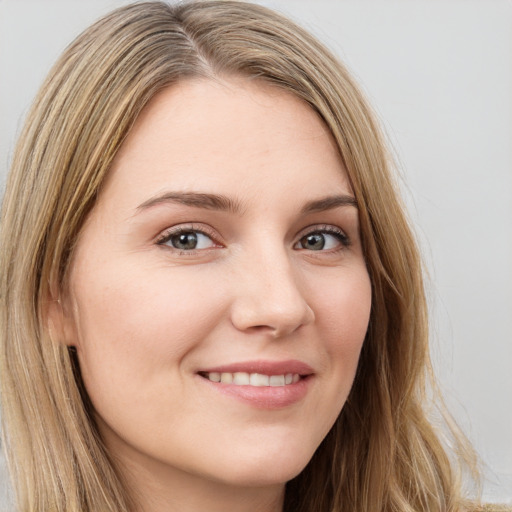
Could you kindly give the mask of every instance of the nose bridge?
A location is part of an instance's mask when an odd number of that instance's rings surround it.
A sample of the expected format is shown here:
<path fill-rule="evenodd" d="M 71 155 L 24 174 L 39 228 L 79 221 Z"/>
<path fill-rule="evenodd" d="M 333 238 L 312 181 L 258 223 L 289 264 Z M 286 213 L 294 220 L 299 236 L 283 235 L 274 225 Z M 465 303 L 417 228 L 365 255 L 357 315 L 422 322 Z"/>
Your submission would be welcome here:
<path fill-rule="evenodd" d="M 271 243 L 268 239 L 268 243 L 260 245 L 255 249 L 244 255 L 237 287 L 236 299 L 233 305 L 232 318 L 233 324 L 240 330 L 254 329 L 267 330 L 275 336 L 280 336 L 287 334 L 312 321 L 314 317 L 313 311 L 308 303 L 300 282 L 300 274 L 293 264 L 292 255 L 283 244 Z"/>

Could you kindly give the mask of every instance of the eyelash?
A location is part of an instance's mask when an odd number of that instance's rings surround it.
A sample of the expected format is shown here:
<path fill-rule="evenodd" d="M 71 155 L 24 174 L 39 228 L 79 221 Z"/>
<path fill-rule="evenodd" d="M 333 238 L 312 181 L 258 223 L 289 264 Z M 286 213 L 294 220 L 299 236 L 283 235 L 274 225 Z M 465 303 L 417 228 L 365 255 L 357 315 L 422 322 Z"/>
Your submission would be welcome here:
<path fill-rule="evenodd" d="M 324 251 L 310 251 L 313 252 L 325 252 L 336 253 L 343 250 L 347 248 L 351 245 L 351 241 L 344 231 L 334 226 L 330 225 L 316 225 L 307 228 L 301 233 L 298 240 L 294 246 L 298 244 L 302 240 L 306 237 L 315 234 L 326 234 L 334 236 L 340 243 L 342 245 L 338 248 Z"/>
<path fill-rule="evenodd" d="M 168 229 L 156 240 L 156 244 L 163 247 L 166 247 L 173 251 L 177 251 L 179 255 L 193 255 L 200 251 L 208 250 L 206 249 L 202 249 L 182 250 L 166 245 L 173 237 L 189 233 L 197 233 L 209 238 L 214 244 L 212 248 L 221 246 L 216 240 L 216 234 L 212 231 L 203 226 L 199 227 L 193 224 L 189 225 L 182 225 Z"/>
<path fill-rule="evenodd" d="M 223 246 L 216 241 L 216 234 L 211 230 L 207 229 L 203 226 L 199 227 L 193 224 L 189 224 L 171 228 L 167 230 L 156 240 L 156 244 L 176 252 L 180 255 L 190 256 L 209 249 L 199 249 L 181 250 L 171 246 L 166 245 L 173 237 L 189 233 L 196 233 L 208 237 L 214 245 L 210 248 L 221 247 Z M 334 236 L 341 244 L 340 248 L 315 251 L 311 250 L 310 252 L 336 253 L 345 249 L 351 245 L 351 240 L 341 229 L 331 225 L 315 225 L 307 228 L 300 234 L 297 241 L 293 244 L 294 249 L 305 237 L 317 234 L 326 234 Z M 303 248 L 302 250 L 308 250 Z"/>

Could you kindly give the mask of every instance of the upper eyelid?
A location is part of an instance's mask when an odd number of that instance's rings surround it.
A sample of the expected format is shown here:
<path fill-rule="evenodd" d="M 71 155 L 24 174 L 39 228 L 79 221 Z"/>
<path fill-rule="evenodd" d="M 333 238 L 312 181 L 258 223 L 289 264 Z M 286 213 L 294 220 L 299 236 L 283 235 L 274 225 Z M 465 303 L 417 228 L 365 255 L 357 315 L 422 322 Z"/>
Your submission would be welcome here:
<path fill-rule="evenodd" d="M 155 243 L 161 244 L 169 239 L 173 236 L 181 232 L 197 232 L 202 234 L 210 238 L 214 243 L 219 244 L 219 236 L 217 236 L 213 229 L 209 228 L 204 225 L 199 226 L 194 223 L 186 224 L 181 224 L 167 228 L 160 233 L 155 239 Z"/>
<path fill-rule="evenodd" d="M 219 240 L 223 237 L 218 235 L 217 231 L 210 227 L 204 224 L 191 222 L 192 223 L 182 223 L 165 229 L 154 239 L 157 244 L 161 243 L 177 233 L 191 231 L 198 232 L 211 238 L 214 243 L 219 244 L 223 243 Z M 342 235 L 346 239 L 346 243 L 350 243 L 350 239 L 345 230 L 335 225 L 329 224 L 312 224 L 301 229 L 294 237 L 294 244 L 306 235 L 317 232 L 324 232 Z"/>
<path fill-rule="evenodd" d="M 298 235 L 297 235 L 299 239 L 308 234 L 318 232 L 336 233 L 345 236 L 348 240 L 349 238 L 347 231 L 335 225 L 329 224 L 315 224 L 304 228 L 300 231 Z"/>

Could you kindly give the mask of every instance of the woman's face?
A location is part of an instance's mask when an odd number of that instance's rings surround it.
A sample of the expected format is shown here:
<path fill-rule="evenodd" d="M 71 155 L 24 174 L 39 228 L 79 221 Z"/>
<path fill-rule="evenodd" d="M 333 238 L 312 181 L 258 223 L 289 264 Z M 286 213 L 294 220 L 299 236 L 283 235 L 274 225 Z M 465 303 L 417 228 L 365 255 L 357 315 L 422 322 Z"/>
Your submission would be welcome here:
<path fill-rule="evenodd" d="M 71 267 L 68 289 L 64 297 L 65 342 L 76 347 L 83 379 L 94 409 L 101 436 L 116 460 L 134 474 L 145 474 L 157 479 L 183 475 L 224 484 L 260 486 L 282 484 L 303 469 L 341 411 L 352 384 L 369 319 L 372 292 L 360 242 L 357 210 L 343 165 L 328 130 L 313 110 L 296 98 L 272 86 L 240 79 L 222 81 L 190 80 L 164 90 L 145 108 L 118 154 L 97 202 L 81 233 Z"/>

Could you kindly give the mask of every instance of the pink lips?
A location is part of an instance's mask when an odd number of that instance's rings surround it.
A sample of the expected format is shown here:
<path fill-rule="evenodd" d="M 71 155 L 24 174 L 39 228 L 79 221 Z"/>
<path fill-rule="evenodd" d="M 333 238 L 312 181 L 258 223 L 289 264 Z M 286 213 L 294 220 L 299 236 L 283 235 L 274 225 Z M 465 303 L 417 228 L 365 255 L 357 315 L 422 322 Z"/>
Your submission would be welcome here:
<path fill-rule="evenodd" d="M 276 361 L 261 361 L 255 361 L 235 363 L 203 369 L 197 373 L 201 376 L 201 381 L 215 391 L 234 398 L 254 407 L 264 409 L 278 409 L 293 405 L 301 400 L 306 394 L 313 376 L 313 369 L 308 365 L 298 360 Z M 229 384 L 210 381 L 205 375 L 211 373 L 238 373 L 237 372 L 250 373 L 257 373 L 265 375 L 278 375 L 297 374 L 302 377 L 296 382 L 283 386 L 258 386 Z"/>
<path fill-rule="evenodd" d="M 259 373 L 267 375 L 280 375 L 290 373 L 296 373 L 305 376 L 313 374 L 313 369 L 308 365 L 300 361 L 295 360 L 279 361 L 272 361 L 258 360 L 256 361 L 234 363 L 205 369 L 201 369 L 201 373 L 210 373 L 214 372 L 223 373 L 233 373 L 237 372 L 254 373 Z"/>

